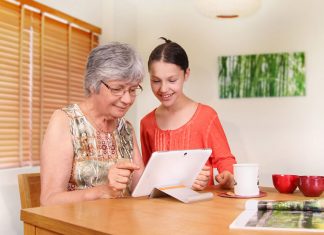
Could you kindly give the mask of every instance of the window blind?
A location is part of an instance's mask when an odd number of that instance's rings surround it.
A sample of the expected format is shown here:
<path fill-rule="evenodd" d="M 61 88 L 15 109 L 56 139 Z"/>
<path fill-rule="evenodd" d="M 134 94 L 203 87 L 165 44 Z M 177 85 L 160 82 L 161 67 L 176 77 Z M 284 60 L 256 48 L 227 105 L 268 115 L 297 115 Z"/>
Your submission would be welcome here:
<path fill-rule="evenodd" d="M 99 44 L 100 28 L 91 25 L 36 2 L 24 0 L 17 3 L 4 1 L 0 1 L 0 168 L 16 167 L 39 164 L 41 142 L 49 120 L 53 111 L 70 103 L 80 102 L 84 97 L 83 86 L 85 64 L 90 50 Z"/>

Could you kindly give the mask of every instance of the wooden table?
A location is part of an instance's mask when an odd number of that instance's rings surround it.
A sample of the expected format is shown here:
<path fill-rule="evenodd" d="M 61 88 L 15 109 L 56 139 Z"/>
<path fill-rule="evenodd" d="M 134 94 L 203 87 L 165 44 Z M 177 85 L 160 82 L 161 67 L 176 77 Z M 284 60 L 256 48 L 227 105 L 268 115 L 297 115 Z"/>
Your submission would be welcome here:
<path fill-rule="evenodd" d="M 224 235 L 229 234 L 234 235 L 249 234 L 288 234 L 288 232 L 243 230 L 230 230 L 229 226 L 232 222 L 244 209 L 245 199 L 222 198 L 216 195 L 223 191 L 216 186 L 209 189 L 215 196 L 213 200 L 206 201 L 189 204 L 185 204 L 169 197 L 151 199 L 143 198 L 107 199 L 55 206 L 49 206 L 25 209 L 21 210 L 21 219 L 24 223 L 25 234 L 66 234 L 70 235 L 95 234 L 162 234 L 167 235 L 186 234 L 217 234 Z M 259 199 L 291 200 L 306 199 L 298 192 L 291 194 L 281 194 L 270 188 L 262 188 L 262 190 L 267 192 L 267 196 Z M 313 233 L 304 233 L 298 232 L 298 234 L 315 234 Z"/>

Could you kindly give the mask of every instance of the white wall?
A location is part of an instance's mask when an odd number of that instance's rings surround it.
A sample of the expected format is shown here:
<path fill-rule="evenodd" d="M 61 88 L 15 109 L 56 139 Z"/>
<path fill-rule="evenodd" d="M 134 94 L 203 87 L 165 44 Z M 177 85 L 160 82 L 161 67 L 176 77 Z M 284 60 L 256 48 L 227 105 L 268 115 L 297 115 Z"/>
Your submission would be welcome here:
<path fill-rule="evenodd" d="M 96 26 L 100 27 L 102 26 L 103 16 L 102 10 L 103 5 L 103 1 L 111 2 L 111 0 L 90 0 L 92 1 L 86 0 L 34 0 L 36 1 L 60 11 L 61 11 L 74 17 L 87 22 Z"/>
<path fill-rule="evenodd" d="M 324 18 L 324 2 L 320 0 L 263 0 L 261 9 L 255 14 L 246 18 L 226 20 L 209 19 L 202 16 L 195 9 L 192 0 L 157 0 L 151 1 L 135 0 L 130 2 L 136 3 L 137 15 L 123 15 L 124 22 L 120 19 L 114 24 L 114 28 L 125 31 L 130 30 L 125 22 L 130 22 L 132 17 L 137 17 L 132 21 L 136 22 L 136 44 L 146 62 L 150 51 L 161 42 L 158 37 L 165 36 L 181 44 L 187 51 L 190 59 L 191 77 L 186 86 L 186 93 L 196 100 L 213 106 L 218 112 L 233 152 L 239 162 L 258 162 L 261 167 L 260 181 L 262 185 L 271 185 L 271 173 L 284 173 L 324 175 L 323 155 L 324 151 L 324 107 L 322 103 L 324 95 L 321 91 L 324 84 L 323 74 L 324 48 L 324 30 L 323 26 Z M 230 55 L 260 53 L 305 51 L 306 55 L 307 96 L 302 97 L 231 99 L 223 100 L 218 99 L 217 68 L 217 57 L 223 55 Z M 157 102 L 151 93 L 147 76 L 144 84 L 145 92 L 137 100 L 137 117 L 132 119 L 138 130 L 140 118 L 155 107 Z M 119 1 L 119 9 L 123 9 L 122 5 L 125 1 Z M 128 9 L 128 3 L 124 3 L 124 9 Z"/>
<path fill-rule="evenodd" d="M 23 234 L 23 224 L 20 220 L 20 209 L 21 207 L 20 202 L 20 198 L 18 184 L 18 174 L 35 172 L 39 172 L 39 167 L 23 167 L 25 168 L 20 168 L 0 170 L 0 220 L 1 220 L 0 227 L 0 234 L 12 235 L 16 234 L 17 235 Z"/>

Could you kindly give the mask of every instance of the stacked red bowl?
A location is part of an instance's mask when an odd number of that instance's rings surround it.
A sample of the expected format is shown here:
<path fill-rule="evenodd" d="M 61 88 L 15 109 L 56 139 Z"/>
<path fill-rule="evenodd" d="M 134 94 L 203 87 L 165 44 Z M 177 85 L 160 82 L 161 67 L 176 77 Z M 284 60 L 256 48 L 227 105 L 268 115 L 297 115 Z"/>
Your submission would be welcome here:
<path fill-rule="evenodd" d="M 298 186 L 300 191 L 302 192 L 304 196 L 311 197 L 318 197 L 323 193 L 324 189 L 324 176 L 300 176 L 299 178 L 299 182 Z"/>
<path fill-rule="evenodd" d="M 299 176 L 297 175 L 276 174 L 275 174 L 273 174 L 272 177 L 274 187 L 276 188 L 278 192 L 283 193 L 293 193 L 296 189 L 298 185 L 299 181 Z"/>

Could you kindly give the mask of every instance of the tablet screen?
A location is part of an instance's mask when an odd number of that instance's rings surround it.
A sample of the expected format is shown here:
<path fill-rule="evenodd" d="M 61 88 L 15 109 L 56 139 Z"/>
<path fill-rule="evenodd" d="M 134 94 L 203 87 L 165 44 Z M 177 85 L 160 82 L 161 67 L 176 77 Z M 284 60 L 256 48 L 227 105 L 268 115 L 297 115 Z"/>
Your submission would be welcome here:
<path fill-rule="evenodd" d="M 185 150 L 163 151 L 154 152 L 151 157 L 141 177 L 132 194 L 133 197 L 145 196 L 150 195 L 154 188 L 165 187 L 177 185 L 183 185 L 187 187 L 191 187 L 194 181 L 207 161 L 212 151 L 211 149 L 194 149 L 190 150 Z"/>

